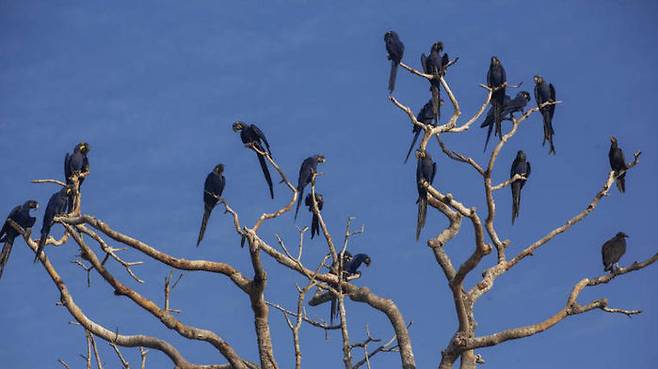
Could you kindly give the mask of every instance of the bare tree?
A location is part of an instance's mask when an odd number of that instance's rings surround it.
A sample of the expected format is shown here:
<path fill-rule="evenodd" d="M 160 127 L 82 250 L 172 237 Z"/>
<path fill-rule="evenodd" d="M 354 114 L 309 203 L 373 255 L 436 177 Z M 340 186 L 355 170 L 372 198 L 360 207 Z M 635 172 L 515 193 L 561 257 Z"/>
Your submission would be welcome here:
<path fill-rule="evenodd" d="M 96 337 L 110 344 L 122 368 L 128 369 L 131 365 L 122 353 L 121 348 L 140 348 L 141 368 L 146 366 L 147 348 L 162 352 L 179 369 L 279 368 L 270 331 L 270 307 L 280 312 L 291 331 L 295 368 L 302 368 L 302 348 L 299 331 L 305 325 L 323 330 L 339 330 L 342 338 L 342 362 L 346 369 L 369 367 L 380 353 L 398 353 L 403 369 L 417 368 L 408 323 L 394 301 L 367 287 L 352 284 L 361 275 L 345 273 L 343 262 L 351 238 L 364 230 L 351 230 L 352 218 L 348 219 L 341 246 L 329 230 L 316 201 L 316 182 L 322 178 L 314 174 L 311 185 L 312 211 L 317 217 L 327 248 L 325 258 L 313 261 L 303 260 L 305 229 L 300 229 L 295 254 L 277 234 L 275 245 L 267 242 L 259 232 L 264 223 L 274 221 L 289 211 L 300 195 L 284 171 L 268 153 L 251 146 L 269 161 L 290 191 L 290 201 L 282 208 L 263 213 L 249 227 L 223 198 L 219 202 L 232 220 L 234 231 L 247 245 L 252 270 L 242 271 L 225 262 L 179 258 L 119 231 L 95 216 L 81 212 L 82 196 L 78 186 L 74 193 L 76 205 L 71 213 L 54 219 L 66 229 L 62 239 L 48 238 L 46 245 L 59 246 L 73 241 L 80 251 L 80 257 L 72 262 L 84 269 L 88 279 L 91 272 L 97 273 L 120 296 L 124 296 L 163 325 L 188 340 L 208 342 L 225 359 L 224 363 L 199 364 L 188 361 L 174 345 L 159 337 L 144 335 L 123 335 L 96 322 L 76 304 L 74 297 L 46 253 L 40 255 L 39 260 L 59 291 L 61 304 L 85 331 L 86 353 L 83 357 L 88 369 L 94 360 L 99 369 L 103 367 L 96 342 Z M 600 189 L 582 211 L 515 254 L 506 253 L 511 240 L 501 239 L 495 227 L 496 211 L 495 193 L 523 177 L 518 175 L 499 184 L 493 184 L 492 176 L 498 156 L 526 120 L 544 106 L 534 106 L 512 121 L 512 127 L 495 146 L 485 166 L 466 155 L 450 150 L 440 138 L 445 134 L 465 134 L 488 107 L 494 89 L 481 85 L 487 95 L 479 108 L 466 122 L 459 122 L 463 111 L 444 76 L 425 74 L 401 62 L 401 67 L 418 77 L 430 80 L 438 79 L 454 110 L 446 123 L 435 126 L 418 121 L 413 111 L 394 97 L 389 97 L 392 104 L 408 116 L 409 122 L 423 133 L 419 151 L 424 154 L 433 139 L 447 157 L 471 167 L 481 179 L 487 206 L 483 213 L 427 182 L 419 183 L 428 191 L 428 203 L 446 217 L 448 226 L 426 242 L 447 280 L 452 295 L 458 326 L 442 353 L 438 368 L 443 369 L 453 368 L 459 358 L 461 369 L 473 368 L 484 360 L 477 350 L 543 332 L 568 317 L 597 309 L 610 313 L 633 315 L 641 311 L 610 307 L 605 297 L 581 304 L 577 298 L 585 288 L 607 283 L 628 273 L 642 269 L 658 260 L 658 253 L 607 274 L 580 280 L 573 288 L 563 307 L 545 320 L 531 325 L 511 328 L 483 336 L 477 335 L 474 308 L 479 299 L 490 291 L 499 277 L 522 262 L 540 248 L 587 217 L 609 192 L 616 178 L 626 172 L 609 172 Z M 172 308 L 171 297 L 182 275 L 174 272 L 211 272 L 221 278 L 227 278 L 250 301 L 258 351 L 258 360 L 248 361 L 218 332 L 184 323 L 179 310 Z M 127 249 L 137 250 L 150 262 L 162 264 L 173 270 L 164 280 L 164 302 L 162 306 L 128 286 L 106 268 L 108 262 L 117 262 L 134 281 L 144 283 L 134 270 L 143 262 L 124 260 L 119 253 Z M 364 341 L 351 341 L 347 320 L 346 297 L 384 315 L 392 327 L 391 338 L 374 338 L 366 326 Z M 305 280 L 304 287 L 297 286 L 297 297 L 293 309 L 265 299 L 269 276 L 263 264 L 262 258 L 270 258 Z M 446 251 L 447 244 L 458 234 L 465 219 L 473 227 L 474 235 L 471 255 L 457 266 Z M 317 291 L 308 303 L 314 306 L 336 299 L 340 319 L 336 326 L 308 316 L 304 305 L 308 294 L 313 288 Z M 495 257 L 495 264 L 485 269 L 475 285 L 467 286 L 465 280 L 487 256 Z M 28 247 L 36 251 L 39 244 L 30 237 L 30 231 L 9 220 L 12 226 L 23 235 Z M 639 163 L 639 151 L 628 165 L 628 171 Z M 46 179 L 33 182 L 65 184 L 56 180 Z M 69 369 L 70 365 L 60 358 L 61 365 Z M 552 101 L 545 104 L 556 104 L 560 101 Z"/>

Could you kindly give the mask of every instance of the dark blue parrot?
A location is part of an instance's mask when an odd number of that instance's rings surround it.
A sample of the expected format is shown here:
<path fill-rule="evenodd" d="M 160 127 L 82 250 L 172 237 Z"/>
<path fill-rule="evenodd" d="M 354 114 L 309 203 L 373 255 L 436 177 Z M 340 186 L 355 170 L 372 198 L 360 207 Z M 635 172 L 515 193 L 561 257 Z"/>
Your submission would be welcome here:
<path fill-rule="evenodd" d="M 527 161 L 526 154 L 521 150 L 519 150 L 514 161 L 513 162 L 510 173 L 510 178 L 513 178 L 517 174 L 524 176 L 526 179 L 514 181 L 511 185 L 511 189 L 513 201 L 512 216 L 512 224 L 514 224 L 515 219 L 518 217 L 520 208 L 521 198 L 521 191 L 525 184 L 526 180 L 528 179 L 531 172 L 531 167 L 530 162 Z"/>
<path fill-rule="evenodd" d="M 295 215 L 296 220 L 299 211 L 304 193 L 304 189 L 311 181 L 313 174 L 317 172 L 317 164 L 325 162 L 325 158 L 322 154 L 319 154 L 306 158 L 302 163 L 300 168 L 297 189 L 298 195 L 298 200 Z"/>
<path fill-rule="evenodd" d="M 503 120 L 510 120 L 513 118 L 513 114 L 517 112 L 522 112 L 525 107 L 530 100 L 530 94 L 526 91 L 520 91 L 513 100 L 507 95 L 505 94 L 502 114 L 503 116 Z M 481 124 L 480 128 L 488 127 L 487 136 L 485 143 L 484 151 L 486 151 L 494 124 L 494 109 L 492 106 L 488 112 L 484 122 Z"/>
<path fill-rule="evenodd" d="M 430 88 L 432 96 L 432 108 L 434 119 L 438 124 L 440 117 L 440 105 L 441 101 L 440 94 L 440 86 L 441 88 L 440 78 L 444 76 L 449 63 L 449 59 L 448 54 L 443 52 L 443 44 L 441 41 L 437 41 L 432 45 L 429 56 L 421 53 L 421 63 L 425 74 L 430 74 L 434 77 L 430 82 Z"/>
<path fill-rule="evenodd" d="M 368 268 L 371 263 L 371 258 L 366 254 L 360 253 L 352 257 L 346 265 L 344 265 L 344 270 L 351 275 L 359 273 L 358 268 L 364 263 Z"/>
<path fill-rule="evenodd" d="M 37 218 L 30 216 L 30 211 L 38 208 L 38 204 L 35 200 L 30 200 L 21 205 L 17 206 L 11 210 L 7 218 L 10 219 L 19 225 L 25 230 L 32 228 Z M 6 264 L 10 256 L 14 240 L 20 234 L 9 224 L 6 220 L 0 232 L 0 242 L 4 243 L 2 250 L 0 253 L 0 278 L 1 278 Z"/>
<path fill-rule="evenodd" d="M 502 128 L 501 126 L 503 117 L 504 99 L 506 95 L 505 91 L 506 89 L 504 85 L 507 81 L 506 77 L 506 73 L 500 61 L 496 56 L 492 56 L 487 76 L 487 83 L 489 88 L 499 88 L 493 92 L 491 100 L 492 107 L 494 108 L 494 121 L 496 129 L 496 134 L 502 139 Z"/>
<path fill-rule="evenodd" d="M 204 192 L 203 196 L 204 206 L 204 211 L 201 226 L 198 237 L 197 246 L 198 247 L 204 236 L 207 224 L 212 211 L 221 198 L 225 185 L 225 178 L 223 174 L 224 168 L 224 164 L 218 164 L 207 176 L 204 185 Z"/>
<path fill-rule="evenodd" d="M 433 113 L 433 109 L 432 100 L 430 99 L 422 108 L 418 114 L 416 119 L 421 123 L 430 125 L 434 126 L 433 121 L 434 116 Z M 411 145 L 405 158 L 404 163 L 406 163 L 414 147 L 421 132 L 421 128 L 413 124 L 412 131 L 414 135 Z"/>
<path fill-rule="evenodd" d="M 353 256 L 347 251 L 345 251 L 343 257 L 343 271 L 346 277 L 360 273 L 359 269 L 362 264 L 365 264 L 368 268 L 371 263 L 371 258 L 366 254 L 360 253 Z M 337 301 L 336 297 L 331 299 L 330 314 L 330 324 L 334 325 L 333 324 L 333 320 L 338 317 Z"/>
<path fill-rule="evenodd" d="M 83 174 L 89 171 L 89 161 L 87 155 L 90 150 L 90 146 L 86 142 L 82 142 L 75 146 L 72 154 L 67 153 L 65 157 L 65 176 L 67 184 L 71 184 L 71 177 L 74 175 L 78 175 Z M 84 181 L 84 176 L 78 179 L 80 187 Z"/>
<path fill-rule="evenodd" d="M 241 141 L 246 145 L 250 144 L 262 152 L 267 152 L 272 158 L 272 155 L 269 144 L 264 134 L 256 125 L 252 124 L 251 125 L 237 120 L 232 126 L 233 132 L 240 132 Z M 257 152 L 257 156 L 266 181 L 268 185 L 270 194 L 272 199 L 274 198 L 272 180 L 267 165 L 265 157 Z"/>
<path fill-rule="evenodd" d="M 89 161 L 87 155 L 90 150 L 89 144 L 82 142 L 75 146 L 72 154 L 67 153 L 65 156 L 64 171 L 67 185 L 71 185 L 73 183 L 71 178 L 75 175 L 78 176 L 89 172 Z M 70 195 L 68 205 L 68 211 L 72 211 L 74 206 L 73 202 L 75 197 L 71 196 Z M 83 177 L 78 177 L 79 188 L 81 187 L 85 179 L 84 175 Z"/>
<path fill-rule="evenodd" d="M 437 169 L 436 163 L 433 162 L 431 156 L 428 152 L 423 153 L 419 152 L 417 154 L 418 158 L 417 162 L 416 179 L 417 188 L 419 197 L 417 201 L 418 207 L 418 211 L 416 235 L 416 240 L 418 240 L 426 219 L 427 205 L 427 190 L 420 184 L 424 179 L 432 185 Z"/>
<path fill-rule="evenodd" d="M 628 169 L 627 165 L 625 161 L 624 154 L 622 150 L 618 145 L 617 139 L 613 136 L 609 139 L 611 140 L 611 144 L 608 156 L 611 168 L 615 173 L 616 177 L 616 184 L 619 192 L 624 193 L 625 191 L 625 182 L 626 172 L 620 175 L 619 172 Z"/>
<path fill-rule="evenodd" d="M 556 102 L 556 92 L 554 86 L 544 80 L 542 76 L 538 75 L 534 76 L 535 87 L 534 92 L 536 101 L 539 106 L 547 102 Z M 553 141 L 554 130 L 552 125 L 552 121 L 555 109 L 555 104 L 551 104 L 540 109 L 543 118 L 544 128 L 544 133 L 543 146 L 548 141 L 550 145 L 549 154 L 554 154 L 556 153 Z"/>
<path fill-rule="evenodd" d="M 66 214 L 69 199 L 72 195 L 73 191 L 70 186 L 66 186 L 59 191 L 53 194 L 48 201 L 43 220 L 43 224 L 41 230 L 41 237 L 34 261 L 36 263 L 44 247 L 52 226 L 54 223 L 54 218 L 57 216 Z"/>
<path fill-rule="evenodd" d="M 319 219 L 313 211 L 313 203 L 312 194 L 308 194 L 305 199 L 305 204 L 309 210 L 312 214 L 311 235 L 311 239 L 313 239 L 315 235 L 319 235 L 320 229 L 319 223 Z M 318 208 L 321 211 L 323 208 L 323 196 L 316 192 L 315 196 Z"/>
<path fill-rule="evenodd" d="M 626 239 L 629 236 L 622 232 L 618 232 L 614 237 L 604 243 L 602 247 L 602 258 L 604 267 L 604 271 L 609 271 L 607 272 L 613 273 L 619 268 L 617 263 L 625 253 L 626 249 Z"/>
<path fill-rule="evenodd" d="M 386 48 L 388 55 L 388 59 L 391 60 L 391 68 L 389 78 L 388 86 L 389 94 L 393 92 L 395 87 L 396 77 L 398 67 L 402 59 L 404 52 L 404 45 L 400 39 L 397 33 L 393 31 L 386 32 L 384 37 Z"/>

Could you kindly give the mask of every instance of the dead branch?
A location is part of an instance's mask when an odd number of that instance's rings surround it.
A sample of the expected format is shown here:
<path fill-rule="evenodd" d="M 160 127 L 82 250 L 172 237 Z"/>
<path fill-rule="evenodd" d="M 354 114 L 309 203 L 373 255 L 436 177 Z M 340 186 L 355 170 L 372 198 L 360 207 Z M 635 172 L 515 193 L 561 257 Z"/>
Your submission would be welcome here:
<path fill-rule="evenodd" d="M 213 346 L 237 369 L 246 369 L 246 367 L 233 348 L 217 334 L 211 331 L 186 325 L 176 319 L 167 312 L 161 309 L 154 303 L 120 282 L 103 266 L 91 248 L 87 246 L 81 236 L 74 227 L 64 222 L 63 224 L 67 231 L 79 246 L 81 251 L 103 278 L 107 282 L 115 289 L 115 294 L 128 297 L 135 303 L 161 321 L 167 328 L 172 329 L 182 336 L 191 339 L 204 341 L 209 343 Z"/>
<path fill-rule="evenodd" d="M 163 252 L 143 242 L 114 230 L 107 224 L 89 215 L 82 215 L 75 217 L 60 218 L 59 221 L 65 224 L 76 225 L 85 223 L 116 241 L 124 244 L 162 263 L 178 270 L 199 271 L 203 271 L 222 274 L 229 277 L 242 291 L 249 292 L 250 280 L 243 276 L 237 269 L 226 263 L 217 262 L 202 260 L 190 260 L 182 258 L 177 258 Z"/>
<path fill-rule="evenodd" d="M 164 308 L 165 312 L 179 313 L 182 312 L 178 309 L 174 309 L 170 308 L 170 295 L 171 291 L 175 288 L 183 276 L 181 272 L 173 284 L 171 283 L 173 278 L 174 271 L 172 269 L 166 278 L 165 277 L 164 284 Z"/>
<path fill-rule="evenodd" d="M 76 304 L 66 285 L 44 252 L 41 257 L 41 263 L 59 291 L 61 295 L 60 300 L 62 304 L 66 308 L 76 321 L 92 334 L 97 336 L 108 342 L 112 342 L 124 347 L 148 347 L 162 352 L 178 367 L 182 369 L 228 369 L 223 365 L 199 365 L 188 362 L 173 345 L 161 339 L 150 336 L 138 335 L 130 336 L 118 334 L 89 319 Z M 36 252 L 38 246 L 37 242 L 27 237 L 24 237 L 26 244 L 32 251 Z"/>
<path fill-rule="evenodd" d="M 59 185 L 63 187 L 66 187 L 66 183 L 59 180 L 53 179 L 35 179 L 31 181 L 31 183 L 40 184 L 47 183 L 51 183 Z"/>
<path fill-rule="evenodd" d="M 609 308 L 607 299 L 604 298 L 595 300 L 588 304 L 583 306 L 576 302 L 577 298 L 584 288 L 608 283 L 617 277 L 643 268 L 654 263 L 658 258 L 658 252 L 655 255 L 641 262 L 635 262 L 628 267 L 622 268 L 615 273 L 602 275 L 592 279 L 586 278 L 577 283 L 570 294 L 566 304 L 561 310 L 546 320 L 536 324 L 522 327 L 509 329 L 489 335 L 472 339 L 466 344 L 465 349 L 470 349 L 482 347 L 492 346 L 509 340 L 522 338 L 542 332 L 552 327 L 569 316 L 581 314 L 596 309 L 611 313 L 621 313 L 630 316 L 641 312 L 638 310 L 630 310 L 614 308 Z"/>
<path fill-rule="evenodd" d="M 118 346 L 111 342 L 109 343 L 108 343 L 113 349 L 117 356 L 120 362 L 123 369 L 130 369 L 130 367 L 129 363 L 122 354 Z M 141 346 L 140 349 L 142 349 Z"/>
<path fill-rule="evenodd" d="M 496 191 L 501 189 L 512 184 L 514 182 L 521 180 L 526 180 L 528 179 L 524 176 L 519 174 L 515 174 L 513 177 L 497 185 L 493 186 L 492 185 L 491 191 Z"/>

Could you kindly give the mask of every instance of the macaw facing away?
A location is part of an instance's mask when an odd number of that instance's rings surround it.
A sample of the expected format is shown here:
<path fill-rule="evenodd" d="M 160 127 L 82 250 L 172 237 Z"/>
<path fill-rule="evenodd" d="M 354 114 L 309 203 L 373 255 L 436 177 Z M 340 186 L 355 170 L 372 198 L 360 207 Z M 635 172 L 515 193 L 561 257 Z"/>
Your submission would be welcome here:
<path fill-rule="evenodd" d="M 626 239 L 629 236 L 622 232 L 618 232 L 614 237 L 604 243 L 602 247 L 602 258 L 604 267 L 604 271 L 609 271 L 607 272 L 613 273 L 619 268 L 617 263 L 621 258 L 624 254 L 626 250 Z"/>
<path fill-rule="evenodd" d="M 492 94 L 491 103 L 494 110 L 494 121 L 496 129 L 496 133 L 502 140 L 502 123 L 505 92 L 506 88 L 505 85 L 507 80 L 505 70 L 500 61 L 496 56 L 492 56 L 491 59 L 489 69 L 487 75 L 487 83 L 489 88 L 496 89 Z"/>
<path fill-rule="evenodd" d="M 313 239 L 315 235 L 319 235 L 320 229 L 319 223 L 319 219 L 314 212 L 313 205 L 313 201 L 312 194 L 308 194 L 305 199 L 305 204 L 309 210 L 312 214 L 311 233 L 311 239 Z M 316 192 L 315 196 L 318 208 L 321 211 L 323 208 L 323 196 Z"/>
<path fill-rule="evenodd" d="M 542 76 L 536 75 L 533 78 L 535 83 L 535 87 L 534 91 L 537 104 L 539 106 L 547 102 L 556 102 L 556 92 L 554 87 L 552 84 L 545 82 Z M 544 133 L 543 146 L 548 140 L 550 147 L 549 154 L 554 154 L 556 153 L 553 141 L 554 130 L 552 124 L 553 117 L 556 104 L 551 104 L 540 108 L 540 111 L 542 115 L 544 126 Z"/>
<path fill-rule="evenodd" d="M 294 219 L 298 218 L 297 217 L 304 193 L 304 187 L 311 183 L 312 178 L 315 173 L 317 173 L 317 165 L 326 161 L 324 155 L 319 154 L 306 158 L 302 163 L 300 169 L 297 188 L 298 198 L 296 210 Z"/>
<path fill-rule="evenodd" d="M 400 39 L 397 33 L 393 31 L 389 31 L 385 33 L 384 37 L 387 53 L 388 51 L 388 59 L 391 60 L 391 68 L 389 77 L 388 88 L 390 94 L 394 91 L 396 79 L 397 70 L 400 63 L 402 59 L 404 52 L 404 45 Z"/>
<path fill-rule="evenodd" d="M 70 198 L 73 194 L 73 190 L 70 185 L 68 185 L 59 191 L 53 194 L 48 201 L 43 220 L 43 224 L 41 230 L 41 236 L 34 261 L 35 264 L 41 254 L 41 252 L 44 248 L 53 223 L 56 216 L 67 214 L 66 213 Z"/>
<path fill-rule="evenodd" d="M 418 240 L 426 219 L 427 205 L 428 197 L 427 189 L 421 185 L 423 180 L 428 182 L 431 186 L 433 182 L 437 169 L 436 163 L 433 162 L 431 156 L 428 152 L 420 153 L 422 152 L 417 152 L 418 160 L 417 159 L 416 181 L 418 193 L 418 198 L 417 202 L 418 206 L 418 211 L 416 235 L 416 240 Z"/>
<path fill-rule="evenodd" d="M 515 181 L 510 185 L 513 199 L 512 220 L 512 225 L 519 214 L 521 198 L 521 191 L 531 172 L 531 167 L 530 162 L 527 161 L 525 153 L 521 150 L 519 150 L 511 167 L 510 178 L 513 178 L 517 174 L 524 176 L 526 179 L 519 180 Z"/>

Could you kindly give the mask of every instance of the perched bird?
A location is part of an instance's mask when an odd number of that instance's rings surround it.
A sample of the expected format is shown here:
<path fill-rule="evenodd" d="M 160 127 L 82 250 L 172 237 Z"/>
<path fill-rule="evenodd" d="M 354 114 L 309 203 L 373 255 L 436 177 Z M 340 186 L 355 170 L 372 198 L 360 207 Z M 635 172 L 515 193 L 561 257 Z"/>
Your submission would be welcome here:
<path fill-rule="evenodd" d="M 359 269 L 362 264 L 365 264 L 368 268 L 371 263 L 371 258 L 366 254 L 361 253 L 353 256 L 346 250 L 343 256 L 343 272 L 346 277 L 360 273 Z M 330 316 L 330 324 L 333 324 L 333 320 L 338 317 L 337 301 L 335 297 L 331 299 Z"/>
<path fill-rule="evenodd" d="M 309 212 L 313 213 L 312 214 L 311 235 L 311 239 L 313 239 L 315 235 L 319 235 L 320 229 L 319 224 L 319 220 L 317 216 L 313 210 L 313 201 L 312 194 L 308 194 L 305 199 L 305 205 L 308 206 Z M 323 208 L 323 196 L 316 192 L 315 196 L 318 208 L 321 211 Z"/>
<path fill-rule="evenodd" d="M 609 271 L 607 272 L 613 273 L 619 268 L 617 263 L 621 258 L 624 254 L 626 250 L 626 239 L 629 236 L 622 232 L 618 232 L 614 237 L 604 243 L 601 250 L 602 254 L 602 259 L 604 267 L 604 271 Z"/>
<path fill-rule="evenodd" d="M 433 125 L 433 117 L 434 119 L 432 100 L 429 100 L 422 108 L 418 114 L 416 119 L 420 122 L 424 124 Z M 412 131 L 413 135 L 414 134 L 411 145 L 405 158 L 404 163 L 406 163 L 414 147 L 421 132 L 421 128 L 413 124 Z"/>
<path fill-rule="evenodd" d="M 43 220 L 43 224 L 41 230 L 41 237 L 34 261 L 36 262 L 45 246 L 46 241 L 54 221 L 54 217 L 65 214 L 70 196 L 71 196 L 73 191 L 71 187 L 68 185 L 59 191 L 53 194 L 48 201 Z"/>
<path fill-rule="evenodd" d="M 513 118 L 513 114 L 517 112 L 522 112 L 525 107 L 530 100 L 530 94 L 526 91 L 520 91 L 513 100 L 507 95 L 504 96 L 503 110 L 502 114 L 503 120 L 510 120 Z M 480 128 L 488 127 L 487 135 L 485 143 L 484 151 L 486 151 L 488 144 L 494 125 L 494 109 L 492 106 L 488 111 L 485 119 Z"/>
<path fill-rule="evenodd" d="M 89 163 L 87 155 L 90 150 L 90 146 L 86 142 L 82 142 L 75 146 L 72 154 L 67 153 L 65 156 L 65 176 L 67 184 L 71 184 L 71 177 L 75 175 L 77 176 L 89 172 Z M 84 181 L 84 177 L 79 177 L 79 185 L 81 186 Z"/>
<path fill-rule="evenodd" d="M 418 194 L 419 196 L 417 201 L 418 207 L 417 225 L 416 234 L 416 240 L 418 240 L 422 229 L 425 223 L 427 208 L 427 190 L 421 184 L 424 179 L 432 185 L 437 169 L 436 163 L 433 162 L 429 152 L 422 153 L 418 150 L 417 155 L 418 159 L 417 162 L 416 179 Z"/>
<path fill-rule="evenodd" d="M 223 174 L 224 168 L 224 164 L 217 164 L 214 168 L 207 176 L 204 185 L 204 192 L 203 196 L 204 206 L 204 211 L 201 226 L 196 246 L 198 247 L 203 238 L 209 218 L 213 209 L 219 201 L 225 188 L 225 178 Z"/>
<path fill-rule="evenodd" d="M 357 254 L 353 257 L 349 261 L 346 265 L 344 263 L 344 270 L 351 275 L 355 274 L 359 272 L 358 270 L 361 264 L 365 264 L 368 268 L 371 263 L 371 258 L 366 254 L 361 253 Z"/>
<path fill-rule="evenodd" d="M 325 162 L 325 158 L 322 154 L 318 154 L 307 158 L 302 162 L 300 169 L 297 188 L 298 196 L 299 194 L 295 215 L 296 220 L 298 213 L 302 200 L 304 193 L 304 189 L 311 181 L 313 174 L 317 172 L 317 164 Z"/>
<path fill-rule="evenodd" d="M 440 104 L 441 100 L 440 95 L 440 89 L 441 85 L 440 80 L 445 74 L 445 72 L 449 63 L 449 59 L 448 54 L 443 52 L 443 44 L 441 41 L 437 41 L 432 45 L 429 56 L 421 53 L 421 63 L 425 74 L 430 74 L 434 77 L 430 82 L 430 88 L 432 95 L 432 109 L 434 118 L 437 123 L 440 118 Z"/>
<path fill-rule="evenodd" d="M 530 162 L 527 161 L 525 153 L 521 150 L 519 150 L 511 167 L 510 178 L 513 178 L 517 174 L 524 176 L 526 179 L 514 181 L 511 185 L 512 196 L 513 200 L 512 219 L 512 224 L 514 224 L 515 219 L 518 217 L 520 208 L 521 198 L 521 191 L 525 183 L 531 172 L 531 167 Z"/>
<path fill-rule="evenodd" d="M 492 56 L 487 76 L 487 83 L 489 88 L 496 89 L 492 94 L 491 103 L 494 110 L 494 121 L 496 129 L 496 134 L 502 139 L 502 127 L 501 127 L 503 115 L 505 91 L 506 89 L 506 73 L 500 61 L 496 56 Z"/>
<path fill-rule="evenodd" d="M 30 216 L 30 211 L 38 208 L 38 204 L 35 200 L 30 200 L 21 205 L 17 206 L 11 210 L 7 218 L 10 219 L 19 225 L 25 230 L 32 228 L 37 218 Z M 6 264 L 9 258 L 13 245 L 14 240 L 20 234 L 9 224 L 6 220 L 0 232 L 0 242 L 5 243 L 0 254 L 0 278 L 1 278 Z"/>
<path fill-rule="evenodd" d="M 75 176 L 78 178 L 78 190 L 82 185 L 89 170 L 89 163 L 87 155 L 90 149 L 89 144 L 82 142 L 75 146 L 72 154 L 67 153 L 65 156 L 65 161 L 64 165 L 65 177 L 67 185 L 73 184 L 72 177 Z M 67 207 L 68 211 L 72 211 L 74 206 L 74 197 L 70 195 Z M 86 176 L 79 176 L 84 174 Z"/>
<path fill-rule="evenodd" d="M 338 317 L 339 313 L 337 303 L 337 299 L 335 295 L 332 295 L 330 307 L 330 324 L 333 325 L 334 319 Z M 352 255 L 349 251 L 345 250 L 342 255 L 343 267 L 343 273 L 344 277 L 349 276 L 346 272 L 346 268 L 352 260 Z M 336 275 L 338 275 L 339 266 L 334 262 L 332 265 L 330 273 Z M 332 287 L 337 288 L 337 285 Z"/>
<path fill-rule="evenodd" d="M 241 121 L 236 121 L 232 126 L 233 132 L 240 132 L 240 137 L 243 144 L 248 145 L 253 145 L 254 148 L 261 152 L 266 152 L 271 157 L 272 155 L 269 144 L 264 134 L 256 125 L 252 124 L 250 125 Z M 263 173 L 268 185 L 270 194 L 272 199 L 274 198 L 272 180 L 266 162 L 265 156 L 257 152 L 257 156 Z M 265 149 L 263 146 L 264 143 Z"/>
<path fill-rule="evenodd" d="M 385 33 L 384 37 L 387 53 L 388 51 L 388 60 L 391 60 L 391 67 L 388 86 L 389 93 L 393 92 L 395 87 L 396 77 L 398 67 L 402 59 L 404 52 L 404 45 L 400 39 L 397 33 L 393 31 L 389 31 Z"/>
<path fill-rule="evenodd" d="M 556 102 L 556 94 L 554 86 L 544 80 L 542 76 L 536 75 L 534 77 L 535 87 L 534 92 L 536 101 L 539 106 L 547 102 Z M 550 145 L 549 154 L 554 154 L 556 153 L 553 141 L 554 130 L 552 125 L 552 121 L 555 109 L 555 104 L 550 104 L 540 109 L 543 118 L 544 128 L 544 135 L 543 146 L 548 141 Z"/>
<path fill-rule="evenodd" d="M 613 136 L 609 139 L 611 140 L 611 144 L 608 156 L 611 168 L 615 172 L 616 180 L 616 184 L 618 189 L 621 193 L 625 193 L 625 182 L 626 172 L 620 174 L 620 171 L 624 171 L 628 169 L 624 156 L 622 149 L 618 145 L 617 139 Z"/>

